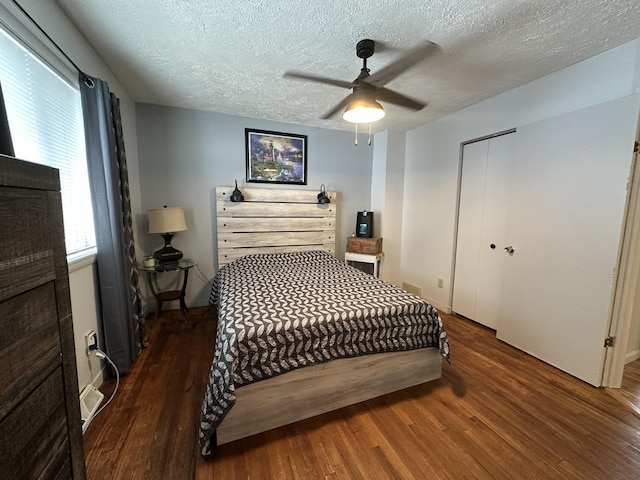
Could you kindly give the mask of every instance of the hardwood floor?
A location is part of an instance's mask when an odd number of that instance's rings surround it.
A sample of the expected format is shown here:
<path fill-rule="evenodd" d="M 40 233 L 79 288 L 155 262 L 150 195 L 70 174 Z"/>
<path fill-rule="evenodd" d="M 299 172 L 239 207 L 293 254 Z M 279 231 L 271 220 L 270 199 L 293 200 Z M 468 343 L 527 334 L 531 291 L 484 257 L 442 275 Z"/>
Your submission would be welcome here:
<path fill-rule="evenodd" d="M 185 324 L 180 311 L 162 312 L 156 323 L 147 320 L 150 346 L 139 356 L 129 374 L 121 379 L 120 388 L 114 399 L 90 425 L 84 437 L 88 480 L 152 479 L 157 480 L 180 480 L 193 478 L 195 473 L 197 438 L 196 434 L 204 388 L 213 354 L 215 335 L 215 309 L 190 309 L 191 323 Z M 108 399 L 115 381 L 108 381 L 101 390 Z"/>
<path fill-rule="evenodd" d="M 178 312 L 164 313 L 150 329 L 151 346 L 143 352 L 129 375 L 124 378 L 116 398 L 91 424 L 84 438 L 88 479 L 188 479 L 301 478 L 349 479 L 353 478 L 508 479 L 640 479 L 640 418 L 603 389 L 596 389 L 495 339 L 495 333 L 470 321 L 443 314 L 452 350 L 452 365 L 445 365 L 442 379 L 218 447 L 214 458 L 205 460 L 198 454 L 196 434 L 201 401 L 212 355 L 215 332 L 214 310 L 193 311 L 194 324 L 184 324 Z M 106 383 L 104 391 L 108 394 L 113 382 Z"/>
<path fill-rule="evenodd" d="M 622 384 L 620 389 L 607 389 L 607 392 L 628 408 L 631 409 L 640 419 L 640 359 L 638 359 L 625 366 L 624 374 Z"/>

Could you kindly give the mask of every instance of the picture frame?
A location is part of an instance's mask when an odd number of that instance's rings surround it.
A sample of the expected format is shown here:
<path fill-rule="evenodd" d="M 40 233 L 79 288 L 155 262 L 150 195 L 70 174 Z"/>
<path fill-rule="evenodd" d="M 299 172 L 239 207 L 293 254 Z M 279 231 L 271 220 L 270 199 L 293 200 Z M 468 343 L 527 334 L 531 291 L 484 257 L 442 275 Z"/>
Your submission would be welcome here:
<path fill-rule="evenodd" d="M 307 185 L 307 136 L 303 135 L 245 128 L 246 165 L 246 182 L 281 184 Z"/>

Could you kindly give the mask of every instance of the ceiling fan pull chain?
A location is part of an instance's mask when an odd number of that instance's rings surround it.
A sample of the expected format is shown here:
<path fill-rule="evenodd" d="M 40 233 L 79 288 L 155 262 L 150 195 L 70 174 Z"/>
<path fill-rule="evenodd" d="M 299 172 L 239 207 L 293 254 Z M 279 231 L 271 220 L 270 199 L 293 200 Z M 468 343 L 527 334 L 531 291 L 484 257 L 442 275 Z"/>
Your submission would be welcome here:
<path fill-rule="evenodd" d="M 355 132 L 355 140 L 354 145 L 357 146 L 358 144 L 358 137 L 357 139 L 358 131 L 358 123 L 354 124 L 356 125 Z"/>
<path fill-rule="evenodd" d="M 369 132 L 368 141 L 368 145 L 371 146 L 371 123 L 369 123 Z"/>

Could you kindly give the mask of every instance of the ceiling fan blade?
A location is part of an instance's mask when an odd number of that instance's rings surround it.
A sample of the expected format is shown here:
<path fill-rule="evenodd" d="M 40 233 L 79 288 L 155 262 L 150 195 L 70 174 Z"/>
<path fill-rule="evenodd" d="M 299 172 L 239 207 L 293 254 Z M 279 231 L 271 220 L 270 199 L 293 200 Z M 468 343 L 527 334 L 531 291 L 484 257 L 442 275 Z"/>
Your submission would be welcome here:
<path fill-rule="evenodd" d="M 347 106 L 353 99 L 353 94 L 351 94 L 346 97 L 340 102 L 332 109 L 324 114 L 321 118 L 324 119 L 328 119 L 332 117 L 341 110 L 347 107 Z"/>
<path fill-rule="evenodd" d="M 292 71 L 288 71 L 283 74 L 284 78 L 296 79 L 297 80 L 305 80 L 314 82 L 319 83 L 327 84 L 350 89 L 354 86 L 352 82 L 343 81 L 321 76 L 307 74 L 305 73 Z"/>
<path fill-rule="evenodd" d="M 366 82 L 376 86 L 381 87 L 392 80 L 411 67 L 420 61 L 435 54 L 441 50 L 438 45 L 427 40 L 425 43 L 411 50 L 394 62 L 371 75 L 366 80 Z"/>
<path fill-rule="evenodd" d="M 418 111 L 427 106 L 427 104 L 411 98 L 393 91 L 387 88 L 383 87 L 379 87 L 376 91 L 376 98 L 377 100 L 390 103 Z"/>

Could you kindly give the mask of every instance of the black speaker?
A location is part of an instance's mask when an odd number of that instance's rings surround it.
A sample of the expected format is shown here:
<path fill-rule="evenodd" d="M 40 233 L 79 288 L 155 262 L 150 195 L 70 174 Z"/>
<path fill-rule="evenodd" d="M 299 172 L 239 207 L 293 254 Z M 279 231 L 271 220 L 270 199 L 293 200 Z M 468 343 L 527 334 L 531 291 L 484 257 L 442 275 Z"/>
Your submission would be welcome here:
<path fill-rule="evenodd" d="M 358 212 L 357 213 L 356 232 L 356 236 L 359 237 L 372 238 L 374 225 L 373 220 L 373 212 L 368 212 L 367 210 Z"/>

